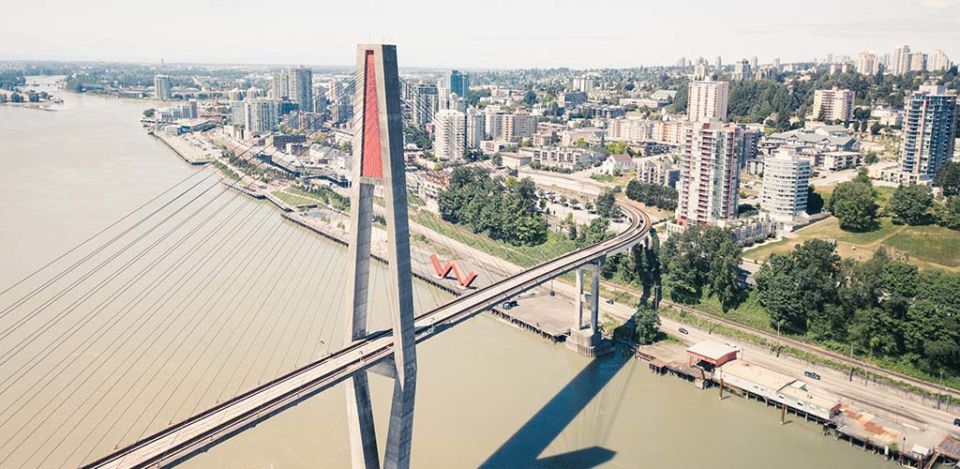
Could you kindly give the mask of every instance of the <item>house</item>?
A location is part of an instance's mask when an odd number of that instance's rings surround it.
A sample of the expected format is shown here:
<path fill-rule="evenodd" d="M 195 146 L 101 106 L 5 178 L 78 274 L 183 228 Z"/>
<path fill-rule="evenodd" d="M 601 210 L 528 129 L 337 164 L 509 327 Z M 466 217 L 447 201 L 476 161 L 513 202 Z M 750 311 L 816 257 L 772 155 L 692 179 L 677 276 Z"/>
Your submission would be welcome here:
<path fill-rule="evenodd" d="M 631 157 L 626 154 L 617 154 L 615 155 L 609 155 L 603 162 L 601 166 L 601 172 L 610 175 L 626 173 L 634 169 L 636 165 Z"/>

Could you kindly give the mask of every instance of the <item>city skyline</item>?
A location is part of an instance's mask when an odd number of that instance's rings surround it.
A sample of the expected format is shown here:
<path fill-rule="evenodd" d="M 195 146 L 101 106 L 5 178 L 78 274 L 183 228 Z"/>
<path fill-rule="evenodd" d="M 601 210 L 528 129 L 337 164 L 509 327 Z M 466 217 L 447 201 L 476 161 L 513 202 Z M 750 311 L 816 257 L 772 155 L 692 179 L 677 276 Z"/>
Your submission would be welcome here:
<path fill-rule="evenodd" d="M 0 60 L 40 60 L 150 62 L 184 63 L 349 65 L 349 44 L 374 41 L 403 45 L 405 67 L 456 67 L 468 69 L 531 68 L 626 68 L 642 65 L 672 65 L 681 57 L 689 59 L 723 57 L 725 63 L 758 55 L 762 63 L 779 57 L 785 63 L 811 60 L 831 53 L 855 55 L 865 48 L 884 54 L 907 43 L 915 50 L 944 49 L 949 56 L 960 54 L 959 20 L 960 2 L 953 0 L 931 0 L 830 3 L 818 0 L 786 16 L 756 0 L 741 0 L 720 5 L 696 1 L 659 5 L 655 12 L 638 4 L 613 5 L 568 1 L 546 7 L 535 4 L 508 5 L 496 0 L 471 11 L 470 23 L 440 21 L 443 4 L 430 0 L 411 5 L 370 1 L 346 5 L 317 5 L 295 2 L 283 10 L 299 12 L 269 23 L 256 11 L 259 5 L 247 1 L 198 5 L 180 1 L 169 2 L 164 10 L 134 11 L 113 0 L 82 7 L 56 0 L 46 5 L 55 13 L 39 21 L 8 22 L 0 45 Z M 583 33 L 568 18 L 595 18 L 610 25 Z M 10 18 L 28 17 L 37 6 L 20 3 L 6 8 Z M 421 20 L 430 28 L 397 27 Z"/>

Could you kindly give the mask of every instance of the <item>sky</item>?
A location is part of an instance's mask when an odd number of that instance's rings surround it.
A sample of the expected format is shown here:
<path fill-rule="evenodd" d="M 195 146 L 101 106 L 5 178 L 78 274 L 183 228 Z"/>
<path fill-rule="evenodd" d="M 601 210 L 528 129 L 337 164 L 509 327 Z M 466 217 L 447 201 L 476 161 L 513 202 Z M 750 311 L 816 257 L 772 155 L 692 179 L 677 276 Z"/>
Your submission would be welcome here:
<path fill-rule="evenodd" d="M 377 42 L 396 44 L 401 67 L 463 68 L 467 69 L 552 67 L 591 68 L 673 64 L 681 57 L 723 58 L 724 64 L 756 55 L 763 64 L 778 56 L 783 63 L 806 61 L 831 53 L 852 55 L 867 48 L 884 54 L 904 44 L 926 53 L 941 48 L 955 61 L 960 61 L 960 0 L 617 0 L 479 0 L 465 3 L 447 0 L 272 0 L 163 0 L 150 2 L 123 0 L 36 0 L 11 2 L 0 8 L 4 18 L 0 24 L 0 60 L 67 60 L 196 63 L 347 65 L 353 63 L 356 43 Z"/>

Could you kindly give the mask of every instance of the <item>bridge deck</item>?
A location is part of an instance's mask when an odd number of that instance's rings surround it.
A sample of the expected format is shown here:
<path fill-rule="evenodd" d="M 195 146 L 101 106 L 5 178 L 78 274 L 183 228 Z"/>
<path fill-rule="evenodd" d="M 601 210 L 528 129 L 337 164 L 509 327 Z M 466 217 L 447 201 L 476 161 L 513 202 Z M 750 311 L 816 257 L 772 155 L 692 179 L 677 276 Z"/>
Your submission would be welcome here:
<path fill-rule="evenodd" d="M 110 468 L 158 466 L 171 463 L 217 441 L 306 396 L 336 384 L 357 371 L 367 368 L 392 355 L 393 337 L 389 332 L 380 332 L 330 355 L 258 387 L 145 438 L 89 464 L 84 467 Z M 647 215 L 633 207 L 623 206 L 633 221 L 630 228 L 613 238 L 582 250 L 570 253 L 478 290 L 421 315 L 415 321 L 417 343 L 423 341 L 454 325 L 496 305 L 509 298 L 582 265 L 613 252 L 617 252 L 640 241 L 647 234 L 650 224 Z"/>

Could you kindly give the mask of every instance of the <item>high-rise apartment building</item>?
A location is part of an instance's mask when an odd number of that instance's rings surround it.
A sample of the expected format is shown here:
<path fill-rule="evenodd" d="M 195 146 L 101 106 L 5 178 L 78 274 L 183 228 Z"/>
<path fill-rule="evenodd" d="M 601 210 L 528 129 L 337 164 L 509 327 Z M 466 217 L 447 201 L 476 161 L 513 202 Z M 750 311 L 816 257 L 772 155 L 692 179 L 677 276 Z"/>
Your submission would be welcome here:
<path fill-rule="evenodd" d="M 573 86 L 574 90 L 580 91 L 588 93 L 594 89 L 597 85 L 597 80 L 595 76 L 589 75 L 585 75 L 574 78 L 573 82 Z"/>
<path fill-rule="evenodd" d="M 881 66 L 880 60 L 874 52 L 865 50 L 859 53 L 856 65 L 856 72 L 862 75 L 875 75 L 880 72 Z"/>
<path fill-rule="evenodd" d="M 466 110 L 466 148 L 479 148 L 481 143 L 484 139 L 485 129 L 485 114 L 481 112 L 478 108 L 472 107 Z"/>
<path fill-rule="evenodd" d="M 272 73 L 272 96 L 275 100 L 279 100 L 290 97 L 289 79 L 287 71 L 278 71 Z"/>
<path fill-rule="evenodd" d="M 265 98 L 248 99 L 244 102 L 244 124 L 248 132 L 255 135 L 270 132 L 276 129 L 278 122 L 278 114 L 277 103 L 273 99 Z"/>
<path fill-rule="evenodd" d="M 309 68 L 299 67 L 295 69 L 291 69 L 288 73 L 288 85 L 289 97 L 292 101 L 297 103 L 300 111 L 307 112 L 314 112 L 313 85 L 313 73 Z"/>
<path fill-rule="evenodd" d="M 536 116 L 520 113 L 512 114 L 504 114 L 501 130 L 501 139 L 507 141 L 519 140 L 525 138 L 531 137 L 536 133 L 538 121 Z"/>
<path fill-rule="evenodd" d="M 889 69 L 890 73 L 898 75 L 904 75 L 910 72 L 912 63 L 911 55 L 911 49 L 907 44 L 901 47 L 896 49 L 890 58 L 891 62 Z"/>
<path fill-rule="evenodd" d="M 172 99 L 172 81 L 169 75 L 156 75 L 154 80 L 155 94 L 156 98 L 162 101 L 166 101 Z"/>
<path fill-rule="evenodd" d="M 903 134 L 899 158 L 901 181 L 907 183 L 928 183 L 936 174 L 937 170 L 953 156 L 957 127 L 957 95 L 953 93 L 948 94 L 943 85 L 924 85 L 905 99 L 903 125 Z"/>
<path fill-rule="evenodd" d="M 457 70 L 453 70 L 450 75 L 449 80 L 449 92 L 457 94 L 460 98 L 467 99 L 470 83 L 470 76 Z"/>
<path fill-rule="evenodd" d="M 685 226 L 732 221 L 737 217 L 740 160 L 744 145 L 744 127 L 736 124 L 724 124 L 718 121 L 711 122 L 692 122 L 684 125 L 682 131 L 678 208 L 675 215 L 678 223 Z"/>
<path fill-rule="evenodd" d="M 716 56 L 714 66 L 718 74 L 722 70 L 723 66 L 722 57 L 720 56 Z"/>
<path fill-rule="evenodd" d="M 466 145 L 466 117 L 464 113 L 454 110 L 445 109 L 437 111 L 433 120 L 435 141 L 433 147 L 435 155 L 438 159 L 448 161 L 459 160 L 464 157 Z"/>
<path fill-rule="evenodd" d="M 692 121 L 709 121 L 715 119 L 722 120 L 726 120 L 729 97 L 729 83 L 720 81 L 695 81 L 689 83 L 688 96 L 688 104 L 687 109 L 688 119 Z"/>
<path fill-rule="evenodd" d="M 927 70 L 927 54 L 919 52 L 915 52 L 911 54 L 911 60 L 910 71 L 914 72 Z"/>
<path fill-rule="evenodd" d="M 944 71 L 949 69 L 951 65 L 949 58 L 942 49 L 937 49 L 929 56 L 927 64 L 930 71 Z"/>
<path fill-rule="evenodd" d="M 433 121 L 435 113 L 439 110 L 439 97 L 437 85 L 422 83 L 414 84 L 411 90 L 412 98 L 411 102 L 412 120 L 414 125 L 421 128 Z"/>
<path fill-rule="evenodd" d="M 757 56 L 753 56 L 750 61 L 751 69 L 752 70 L 756 71 L 759 67 L 758 58 Z"/>
<path fill-rule="evenodd" d="M 484 127 L 485 136 L 490 139 L 499 139 L 502 133 L 504 113 L 499 111 L 498 107 L 492 106 L 487 106 L 484 111 L 485 112 Z"/>
<path fill-rule="evenodd" d="M 764 158 L 763 177 L 760 209 L 769 214 L 772 219 L 786 223 L 791 223 L 806 212 L 809 180 L 811 175 L 811 167 L 809 158 L 799 155 L 793 148 L 781 147 L 777 153 Z"/>
<path fill-rule="evenodd" d="M 819 121 L 830 120 L 847 122 L 851 120 L 853 116 L 855 93 L 851 90 L 847 90 L 836 88 L 828 90 L 816 90 L 814 94 L 814 100 L 811 115 L 811 119 Z"/>

